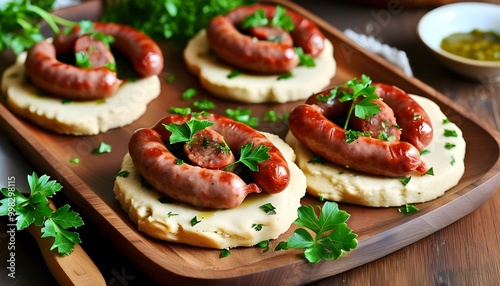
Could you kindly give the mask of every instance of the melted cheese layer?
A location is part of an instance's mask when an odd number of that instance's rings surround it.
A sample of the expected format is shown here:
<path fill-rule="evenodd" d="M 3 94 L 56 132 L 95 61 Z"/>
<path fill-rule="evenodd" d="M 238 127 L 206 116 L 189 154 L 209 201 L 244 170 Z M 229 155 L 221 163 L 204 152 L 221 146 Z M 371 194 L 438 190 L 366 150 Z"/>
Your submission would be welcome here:
<path fill-rule="evenodd" d="M 321 54 L 315 58 L 316 66 L 312 67 L 299 66 L 293 70 L 293 77 L 278 80 L 278 75 L 255 75 L 242 73 L 237 76 L 230 79 L 227 76 L 232 72 L 233 68 L 223 63 L 219 60 L 211 53 L 205 30 L 201 30 L 194 38 L 190 40 L 184 51 L 184 59 L 188 68 L 191 72 L 199 77 L 201 85 L 211 93 L 216 96 L 226 99 L 249 103 L 256 103 L 273 102 L 282 103 L 304 99 L 321 89 L 329 85 L 331 78 L 336 74 L 336 62 L 333 56 L 333 45 L 329 40 L 325 39 L 325 47 Z"/>
<path fill-rule="evenodd" d="M 295 155 L 292 149 L 281 139 L 276 135 L 264 133 L 282 153 L 288 163 L 291 173 L 291 180 L 288 187 L 279 194 L 250 194 L 241 205 L 235 208 L 222 210 L 202 209 L 176 202 L 163 203 L 158 200 L 165 197 L 153 189 L 147 189 L 142 186 L 140 176 L 135 168 L 129 155 L 124 156 L 121 171 L 129 171 L 128 177 L 117 177 L 115 181 L 114 192 L 123 209 L 137 226 L 140 231 L 159 239 L 202 247 L 220 249 L 243 246 L 252 246 L 264 240 L 275 239 L 281 234 L 287 231 L 297 217 L 297 210 L 300 205 L 300 199 L 305 195 L 306 183 L 305 178 L 302 172 L 293 161 Z M 268 203 L 272 204 L 276 209 L 276 214 L 268 214 L 258 207 Z M 200 222 L 193 226 L 191 221 L 195 218 Z"/>
<path fill-rule="evenodd" d="M 464 173 L 465 169 L 464 162 L 466 145 L 462 132 L 456 124 L 452 123 L 443 124 L 443 120 L 447 117 L 442 113 L 438 105 L 425 97 L 411 95 L 426 111 L 430 118 L 433 126 L 434 134 L 432 142 L 425 149 L 431 152 L 420 156 L 426 165 L 433 168 L 435 175 L 412 176 L 408 184 L 404 185 L 398 178 L 389 178 L 370 175 L 341 167 L 341 166 L 331 163 L 320 164 L 307 162 L 315 156 L 307 147 L 302 144 L 289 132 L 286 137 L 286 142 L 292 146 L 296 154 L 296 162 L 303 171 L 307 179 L 307 193 L 316 197 L 321 197 L 328 200 L 375 207 L 387 207 L 424 202 L 432 200 L 442 195 L 457 184 Z M 457 133 L 457 137 L 450 137 L 444 136 L 445 130 L 452 130 Z M 453 148 L 449 149 L 445 148 L 446 143 L 455 144 Z"/>
<path fill-rule="evenodd" d="M 147 104 L 160 95 L 160 82 L 158 76 L 153 76 L 122 84 L 116 93 L 111 97 L 101 100 L 64 102 L 62 98 L 40 95 L 39 89 L 27 82 L 24 64 L 27 54 L 26 52 L 19 55 L 15 64 L 5 71 L 2 78 L 2 91 L 5 96 L 8 108 L 18 115 L 27 119 L 40 126 L 60 134 L 79 135 L 93 135 L 130 124 L 145 113 Z"/>

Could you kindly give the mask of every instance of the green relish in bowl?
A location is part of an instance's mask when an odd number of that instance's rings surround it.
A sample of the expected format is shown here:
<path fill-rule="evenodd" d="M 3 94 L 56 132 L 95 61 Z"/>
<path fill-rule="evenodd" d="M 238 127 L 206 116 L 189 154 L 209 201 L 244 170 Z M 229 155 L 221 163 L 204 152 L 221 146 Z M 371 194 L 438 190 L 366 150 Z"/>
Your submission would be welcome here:
<path fill-rule="evenodd" d="M 454 33 L 444 38 L 441 43 L 441 48 L 446 51 L 459 56 L 475 60 L 486 61 L 500 61 L 500 35 L 492 31 L 486 31 L 475 29 L 469 32 L 464 32 Z"/>

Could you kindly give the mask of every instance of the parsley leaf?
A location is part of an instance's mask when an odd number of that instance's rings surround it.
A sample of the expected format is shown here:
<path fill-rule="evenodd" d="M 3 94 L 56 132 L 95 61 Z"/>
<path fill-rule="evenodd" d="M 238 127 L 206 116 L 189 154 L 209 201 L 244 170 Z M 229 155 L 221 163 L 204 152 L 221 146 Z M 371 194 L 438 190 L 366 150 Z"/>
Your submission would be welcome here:
<path fill-rule="evenodd" d="M 348 123 L 353 111 L 355 116 L 364 119 L 369 116 L 371 116 L 380 112 L 380 108 L 377 104 L 370 102 L 374 99 L 377 99 L 378 97 L 375 92 L 376 89 L 375 86 L 371 85 L 372 81 L 369 77 L 363 74 L 360 82 L 356 79 L 350 80 L 343 85 L 342 86 L 347 88 L 351 90 L 351 92 L 344 91 L 341 96 L 339 100 L 342 102 L 348 101 L 352 101 L 351 105 L 349 109 L 346 121 L 343 129 L 347 129 Z"/>
<path fill-rule="evenodd" d="M 227 108 L 225 111 L 226 116 L 234 120 L 248 125 L 252 127 L 254 127 L 258 126 L 259 122 L 259 121 L 258 117 L 252 117 L 251 114 L 251 110 L 249 109 L 241 109 L 239 106 L 237 109 L 233 109 Z"/>
<path fill-rule="evenodd" d="M 38 226 L 43 226 L 41 229 L 41 238 L 53 237 L 54 241 L 50 250 L 57 249 L 59 253 L 67 255 L 73 251 L 74 245 L 81 242 L 78 233 L 67 230 L 73 227 L 78 227 L 83 225 L 83 221 L 79 215 L 73 211 L 69 211 L 70 206 L 66 205 L 54 211 L 49 205 L 48 198 L 53 196 L 57 192 L 61 190 L 62 186 L 54 180 L 49 181 L 50 177 L 46 175 L 39 177 L 34 173 L 28 176 L 28 183 L 30 190 L 30 194 L 27 198 L 16 189 L 6 188 L 2 188 L 1 193 L 7 198 L 0 200 L 0 215 L 10 215 L 13 210 L 16 216 L 17 221 L 16 226 L 19 231 L 26 228 L 33 223 Z"/>
<path fill-rule="evenodd" d="M 270 147 L 264 145 L 260 145 L 252 149 L 254 143 L 248 143 L 242 147 L 240 151 L 240 155 L 239 159 L 225 167 L 225 170 L 230 170 L 232 166 L 238 163 L 242 163 L 246 166 L 252 171 L 259 171 L 257 164 L 266 160 L 270 158 L 268 152 L 270 149 Z"/>
<path fill-rule="evenodd" d="M 127 1 L 110 1 L 105 7 L 101 20 L 104 22 L 111 22 L 127 24 L 145 33 L 154 39 L 173 39 L 183 43 L 190 39 L 199 31 L 207 26 L 209 22 L 214 16 L 224 14 L 233 9 L 239 6 L 253 3 L 254 0 L 162 0 L 151 1 L 129 0 Z"/>
<path fill-rule="evenodd" d="M 271 26 L 276 27 L 280 27 L 289 32 L 295 29 L 294 24 L 291 18 L 287 13 L 286 15 L 286 9 L 283 7 L 279 5 L 276 6 L 275 14 L 271 21 Z"/>
<path fill-rule="evenodd" d="M 298 207 L 298 218 L 294 223 L 297 225 L 305 227 L 312 231 L 316 234 L 314 238 L 305 228 L 297 228 L 287 242 L 288 248 L 305 249 L 304 255 L 307 260 L 312 263 L 316 263 L 322 260 L 335 260 L 343 256 L 348 251 L 357 247 L 358 244 L 357 237 L 347 225 L 346 222 L 350 216 L 345 211 L 339 210 L 338 205 L 333 202 L 325 202 L 324 207 L 319 207 L 320 213 L 318 218 L 312 205 Z"/>
<path fill-rule="evenodd" d="M 169 139 L 171 144 L 186 142 L 189 142 L 192 138 L 194 134 L 198 131 L 210 126 L 214 123 L 207 120 L 200 120 L 191 118 L 192 119 L 180 125 L 173 123 L 168 125 L 164 124 L 163 125 L 166 129 L 172 133 Z"/>
<path fill-rule="evenodd" d="M 112 146 L 108 144 L 103 141 L 102 141 L 98 147 L 93 149 L 92 152 L 92 154 L 97 154 L 110 153 L 112 149 Z"/>
<path fill-rule="evenodd" d="M 1 5 L 0 10 L 1 19 L 0 20 L 0 51 L 11 48 L 14 53 L 18 54 L 28 49 L 35 43 L 44 39 L 39 24 L 41 20 L 45 21 L 55 34 L 60 33 L 59 25 L 70 27 L 76 23 L 62 18 L 61 18 L 50 13 L 47 11 L 53 8 L 55 1 L 51 0 L 43 1 L 34 1 L 22 0 L 20 1 L 7 1 L 7 5 Z"/>
<path fill-rule="evenodd" d="M 260 206 L 259 205 L 259 209 L 263 210 L 266 214 L 273 215 L 277 214 L 276 209 L 271 203 L 267 203 Z"/>
<path fill-rule="evenodd" d="M 406 214 L 416 212 L 420 210 L 415 206 L 411 204 L 405 204 L 405 206 L 398 208 L 398 212 Z"/>
<path fill-rule="evenodd" d="M 264 9 L 260 9 L 245 17 L 242 23 L 242 28 L 244 29 L 261 26 L 265 26 L 268 25 L 269 21 L 266 17 Z"/>
<path fill-rule="evenodd" d="M 263 9 L 260 9 L 249 15 L 245 17 L 242 23 L 242 28 L 245 29 L 254 27 L 265 26 L 280 27 L 289 32 L 295 28 L 292 20 L 290 16 L 286 13 L 286 9 L 278 4 L 276 7 L 275 14 L 271 20 L 271 21 L 268 20 Z"/>

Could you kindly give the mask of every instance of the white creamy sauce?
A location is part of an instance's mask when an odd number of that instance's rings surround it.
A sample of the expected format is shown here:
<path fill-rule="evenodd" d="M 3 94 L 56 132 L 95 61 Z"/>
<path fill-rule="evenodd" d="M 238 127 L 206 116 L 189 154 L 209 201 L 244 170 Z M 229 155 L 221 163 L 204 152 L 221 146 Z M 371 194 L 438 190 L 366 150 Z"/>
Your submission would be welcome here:
<path fill-rule="evenodd" d="M 336 72 L 336 63 L 333 54 L 333 44 L 327 39 L 325 39 L 325 48 L 315 60 L 317 66 L 311 67 L 299 66 L 292 71 L 293 77 L 278 80 L 279 75 L 255 75 L 242 73 L 235 77 L 231 78 L 226 77 L 232 72 L 233 68 L 217 59 L 210 51 L 210 47 L 207 39 L 205 30 L 201 30 L 194 38 L 190 40 L 184 51 L 184 59 L 189 70 L 199 77 L 201 85 L 211 93 L 221 98 L 237 101 L 251 103 L 256 103 L 273 102 L 282 103 L 304 99 L 329 85 L 331 80 Z"/>
<path fill-rule="evenodd" d="M 74 135 L 93 135 L 130 124 L 145 113 L 147 104 L 160 95 L 160 82 L 158 76 L 153 76 L 122 84 L 116 93 L 112 96 L 102 100 L 82 101 L 72 101 L 66 102 L 60 98 L 47 95 L 40 96 L 40 90 L 27 82 L 24 64 L 27 53 L 25 52 L 19 55 L 15 64 L 5 71 L 2 78 L 2 91 L 6 98 L 6 102 L 9 109 L 16 114 L 27 119 L 40 126 L 58 133 Z"/>
<path fill-rule="evenodd" d="M 296 162 L 306 175 L 309 194 L 316 197 L 321 197 L 328 200 L 377 207 L 401 206 L 405 204 L 419 203 L 432 200 L 442 195 L 457 184 L 464 173 L 465 169 L 464 162 L 466 145 L 462 132 L 455 123 L 443 124 L 444 115 L 437 104 L 430 100 L 420 96 L 411 96 L 422 106 L 430 118 L 432 123 L 434 132 L 432 141 L 429 146 L 425 147 L 430 152 L 421 156 L 426 165 L 433 168 L 434 175 L 413 175 L 406 186 L 397 178 L 389 178 L 370 175 L 344 168 L 332 163 L 319 164 L 307 162 L 314 157 L 312 152 L 302 144 L 289 132 L 285 140 L 296 152 Z M 456 131 L 458 137 L 448 137 L 444 136 L 445 129 Z M 446 143 L 455 144 L 454 148 L 448 149 L 444 147 Z"/>

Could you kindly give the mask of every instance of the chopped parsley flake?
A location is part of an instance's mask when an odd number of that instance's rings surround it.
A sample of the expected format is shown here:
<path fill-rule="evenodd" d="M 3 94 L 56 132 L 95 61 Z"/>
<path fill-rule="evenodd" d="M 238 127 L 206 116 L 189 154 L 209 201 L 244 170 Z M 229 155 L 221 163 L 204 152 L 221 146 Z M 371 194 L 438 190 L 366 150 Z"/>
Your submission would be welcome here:
<path fill-rule="evenodd" d="M 252 224 L 252 228 L 256 230 L 257 231 L 261 231 L 263 227 L 263 224 Z"/>
<path fill-rule="evenodd" d="M 452 148 L 456 147 L 456 145 L 452 143 L 445 143 L 445 146 L 444 146 L 447 150 L 454 149 Z"/>
<path fill-rule="evenodd" d="M 444 134 L 445 137 L 458 137 L 458 135 L 456 131 L 454 130 L 445 129 Z"/>
<path fill-rule="evenodd" d="M 197 216 L 196 216 L 192 218 L 191 221 L 191 226 L 195 226 L 197 224 L 201 222 L 202 221 L 198 220 Z"/>
<path fill-rule="evenodd" d="M 422 149 L 419 151 L 420 155 L 429 154 L 430 152 L 430 150 L 426 149 Z"/>
<path fill-rule="evenodd" d="M 269 251 L 270 247 L 269 246 L 269 241 L 267 240 L 263 241 L 262 241 L 257 244 L 259 247 L 264 249 L 264 253 L 265 252 Z"/>
<path fill-rule="evenodd" d="M 288 73 L 283 74 L 277 77 L 277 80 L 281 80 L 286 79 L 293 77 L 293 73 L 292 72 L 288 72 Z"/>
<path fill-rule="evenodd" d="M 201 110 L 208 110 L 215 109 L 216 107 L 215 103 L 212 101 L 202 98 L 204 99 L 202 99 L 198 101 L 193 102 L 193 105 L 197 108 Z"/>
<path fill-rule="evenodd" d="M 410 181 L 411 180 L 411 176 L 407 177 L 405 177 L 399 178 L 399 180 L 402 184 L 406 186 Z"/>
<path fill-rule="evenodd" d="M 184 100 L 188 100 L 192 98 L 197 95 L 197 90 L 193 88 L 189 88 L 183 92 L 181 96 L 182 99 Z"/>
<path fill-rule="evenodd" d="M 167 213 L 167 217 L 169 217 L 178 216 L 180 214 L 172 213 L 172 211 L 171 211 Z"/>
<path fill-rule="evenodd" d="M 220 258 L 224 258 L 229 256 L 230 254 L 230 250 L 227 248 L 223 249 L 222 249 L 220 254 Z"/>
<path fill-rule="evenodd" d="M 97 154 L 110 153 L 112 149 L 111 145 L 108 144 L 103 141 L 103 142 L 100 143 L 99 147 L 95 148 L 92 150 L 92 154 Z"/>
<path fill-rule="evenodd" d="M 170 107 L 169 110 L 170 113 L 183 115 L 183 116 L 187 115 L 191 113 L 191 108 L 189 107 L 183 107 L 185 108 L 177 107 Z"/>
<path fill-rule="evenodd" d="M 120 177 L 127 178 L 129 176 L 130 172 L 127 170 L 123 170 L 119 172 L 115 175 L 115 179 L 116 177 Z"/>
<path fill-rule="evenodd" d="M 265 204 L 260 206 L 259 208 L 262 210 L 267 214 L 271 215 L 275 215 L 276 213 L 276 209 L 271 203 L 267 203 Z"/>
<path fill-rule="evenodd" d="M 236 77 L 241 74 L 241 71 L 237 70 L 232 70 L 227 76 L 228 79 L 232 79 L 232 78 Z"/>
<path fill-rule="evenodd" d="M 419 209 L 413 205 L 411 204 L 405 204 L 405 206 L 398 208 L 398 212 L 402 213 L 407 214 L 419 211 Z"/>
<path fill-rule="evenodd" d="M 166 76 L 166 82 L 169 83 L 173 83 L 175 80 L 175 76 L 171 74 L 170 74 Z"/>
<path fill-rule="evenodd" d="M 429 175 L 434 176 L 434 171 L 432 166 L 430 169 L 429 167 L 429 169 L 425 174 Z"/>

